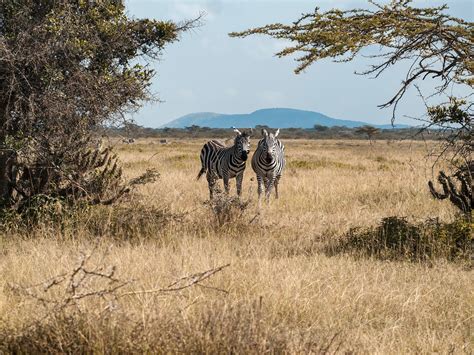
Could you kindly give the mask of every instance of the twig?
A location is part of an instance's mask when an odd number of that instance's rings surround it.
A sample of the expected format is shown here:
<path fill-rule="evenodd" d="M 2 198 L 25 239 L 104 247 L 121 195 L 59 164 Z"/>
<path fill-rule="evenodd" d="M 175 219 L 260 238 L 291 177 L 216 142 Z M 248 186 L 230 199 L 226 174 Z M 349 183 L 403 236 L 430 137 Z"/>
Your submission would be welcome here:
<path fill-rule="evenodd" d="M 230 266 L 230 263 L 222 266 L 199 273 L 183 277 L 169 285 L 165 288 L 152 289 L 139 291 L 132 291 L 120 294 L 118 297 L 123 297 L 123 296 L 143 294 L 160 293 L 174 292 L 179 291 L 186 289 L 195 285 L 206 288 L 217 290 L 228 294 L 228 291 L 214 287 L 210 286 L 202 285 L 200 283 L 205 280 L 209 278 L 218 272 L 219 272 L 225 268 Z"/>

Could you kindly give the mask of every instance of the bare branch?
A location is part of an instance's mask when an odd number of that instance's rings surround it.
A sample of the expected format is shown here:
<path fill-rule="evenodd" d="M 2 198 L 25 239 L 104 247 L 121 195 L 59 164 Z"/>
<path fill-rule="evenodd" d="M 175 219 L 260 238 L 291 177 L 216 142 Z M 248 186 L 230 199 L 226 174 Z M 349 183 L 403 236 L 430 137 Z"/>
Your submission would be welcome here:
<path fill-rule="evenodd" d="M 230 266 L 230 264 L 226 264 L 206 271 L 183 277 L 172 283 L 165 288 L 154 289 L 139 291 L 133 291 L 124 293 L 119 295 L 119 297 L 142 294 L 163 293 L 174 292 L 183 290 L 191 287 L 196 285 L 197 286 L 211 289 L 226 293 L 228 293 L 228 291 L 210 286 L 200 284 L 207 279 L 226 268 Z"/>

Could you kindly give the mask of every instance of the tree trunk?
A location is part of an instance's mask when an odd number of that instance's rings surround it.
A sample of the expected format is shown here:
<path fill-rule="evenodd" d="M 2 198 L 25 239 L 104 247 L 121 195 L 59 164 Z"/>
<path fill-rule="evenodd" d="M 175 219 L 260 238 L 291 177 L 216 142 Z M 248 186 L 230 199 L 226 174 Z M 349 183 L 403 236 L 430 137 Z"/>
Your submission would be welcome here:
<path fill-rule="evenodd" d="M 15 179 L 16 154 L 14 150 L 8 149 L 0 149 L 0 207 L 4 207 L 9 205 L 12 201 L 13 186 Z"/>

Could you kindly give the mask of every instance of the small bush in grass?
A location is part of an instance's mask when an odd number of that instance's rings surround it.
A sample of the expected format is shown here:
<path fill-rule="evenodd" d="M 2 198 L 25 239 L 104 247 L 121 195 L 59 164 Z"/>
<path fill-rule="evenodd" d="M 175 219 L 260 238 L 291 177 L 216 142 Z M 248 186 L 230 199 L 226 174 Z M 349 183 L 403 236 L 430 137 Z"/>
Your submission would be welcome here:
<path fill-rule="evenodd" d="M 220 191 L 216 190 L 212 199 L 203 203 L 210 208 L 212 215 L 212 221 L 216 227 L 221 227 L 230 223 L 234 223 L 242 220 L 243 217 L 251 202 L 250 200 L 243 200 L 236 196 L 231 196 Z"/>
<path fill-rule="evenodd" d="M 396 259 L 416 261 L 438 258 L 444 258 L 449 260 L 460 259 L 465 259 L 469 260 L 472 256 L 473 238 L 473 225 L 463 219 L 458 219 L 451 223 L 442 223 L 435 219 L 430 219 L 424 222 L 416 223 L 409 223 L 406 218 L 393 216 L 382 219 L 380 226 L 369 228 L 354 228 L 335 243 L 327 246 L 325 251 L 329 254 L 350 253 L 356 255 L 374 257 L 382 259 Z"/>

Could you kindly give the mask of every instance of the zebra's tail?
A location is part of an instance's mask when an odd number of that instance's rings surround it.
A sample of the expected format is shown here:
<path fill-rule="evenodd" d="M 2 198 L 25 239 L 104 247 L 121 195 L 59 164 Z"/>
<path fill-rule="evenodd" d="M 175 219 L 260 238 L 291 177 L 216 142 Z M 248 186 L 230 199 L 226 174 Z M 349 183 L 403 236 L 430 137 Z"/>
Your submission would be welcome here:
<path fill-rule="evenodd" d="M 197 176 L 196 180 L 199 180 L 201 177 L 206 171 L 206 167 L 204 166 L 203 166 Z"/>

